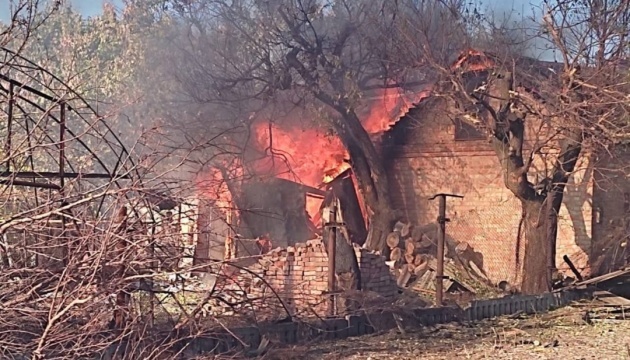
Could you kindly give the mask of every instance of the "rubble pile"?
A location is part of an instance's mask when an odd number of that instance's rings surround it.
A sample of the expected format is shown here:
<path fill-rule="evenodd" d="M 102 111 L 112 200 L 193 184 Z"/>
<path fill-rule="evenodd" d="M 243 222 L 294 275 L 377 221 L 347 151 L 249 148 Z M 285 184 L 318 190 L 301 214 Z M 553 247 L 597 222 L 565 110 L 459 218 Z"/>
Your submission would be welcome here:
<path fill-rule="evenodd" d="M 583 277 L 603 275 L 625 267 L 630 263 L 630 252 L 628 244 L 628 229 L 630 229 L 630 220 L 626 219 L 615 219 L 608 222 L 609 229 L 602 239 L 598 241 L 592 252 L 590 261 L 586 254 L 570 254 L 571 260 L 577 267 Z M 579 264 L 588 264 L 590 262 L 591 266 L 583 269 Z"/>

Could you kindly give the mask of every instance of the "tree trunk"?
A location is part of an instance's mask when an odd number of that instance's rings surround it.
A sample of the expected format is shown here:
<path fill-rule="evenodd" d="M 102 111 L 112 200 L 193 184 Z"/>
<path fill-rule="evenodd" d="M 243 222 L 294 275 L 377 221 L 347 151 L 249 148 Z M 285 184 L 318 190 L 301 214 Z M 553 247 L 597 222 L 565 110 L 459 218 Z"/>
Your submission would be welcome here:
<path fill-rule="evenodd" d="M 365 245 L 367 249 L 384 252 L 387 248 L 385 239 L 395 220 L 395 214 L 392 210 L 387 179 L 384 165 L 369 135 L 361 123 L 352 106 L 344 99 L 347 93 L 343 79 L 346 73 L 325 59 L 323 55 L 318 59 L 312 58 L 315 62 L 324 61 L 334 70 L 327 75 L 331 76 L 331 84 L 337 93 L 333 95 L 322 90 L 315 74 L 316 70 L 307 68 L 297 57 L 300 52 L 300 48 L 293 48 L 285 57 L 288 66 L 296 70 L 312 89 L 314 97 L 337 111 L 340 116 L 332 121 L 333 128 L 348 151 L 351 159 L 351 166 L 355 175 L 368 212 L 368 233 Z M 292 27 L 292 21 L 285 17 L 287 24 Z"/>
<path fill-rule="evenodd" d="M 538 294 L 550 290 L 550 283 L 547 269 L 549 256 L 548 255 L 549 249 L 546 231 L 545 221 L 548 217 L 545 213 L 548 208 L 543 202 L 534 200 L 521 200 L 522 206 L 522 218 L 517 237 L 516 260 L 516 282 L 522 293 L 527 294 Z"/>
<path fill-rule="evenodd" d="M 368 228 L 368 233 L 365 245 L 370 250 L 383 252 L 386 248 L 386 238 L 396 220 L 390 197 L 387 177 L 383 163 L 369 135 L 354 112 L 350 111 L 345 114 L 342 119 L 333 123 L 337 133 L 350 155 L 352 169 L 357 179 L 358 185 L 367 208 L 369 221 Z"/>
<path fill-rule="evenodd" d="M 513 75 L 508 72 L 498 72 L 491 90 L 492 98 L 485 104 L 491 116 L 487 122 L 492 133 L 492 144 L 502 166 L 505 185 L 522 203 L 522 216 L 517 238 L 516 259 L 516 278 L 522 292 L 529 294 L 541 293 L 550 290 L 556 266 L 555 260 L 558 222 L 558 215 L 562 204 L 564 190 L 569 177 L 576 166 L 581 150 L 583 135 L 579 128 L 571 127 L 563 129 L 559 155 L 555 162 L 551 178 L 536 186 L 528 181 L 528 172 L 535 153 L 524 156 L 523 147 L 525 139 L 525 115 L 511 111 L 510 89 L 512 90 Z"/>
<path fill-rule="evenodd" d="M 556 270 L 556 255 L 558 216 L 563 199 L 564 183 L 555 183 L 544 198 L 540 197 L 528 200 L 521 199 L 522 209 L 522 217 L 517 236 L 516 253 L 516 281 L 522 293 L 527 294 L 538 294 L 550 290 Z"/>

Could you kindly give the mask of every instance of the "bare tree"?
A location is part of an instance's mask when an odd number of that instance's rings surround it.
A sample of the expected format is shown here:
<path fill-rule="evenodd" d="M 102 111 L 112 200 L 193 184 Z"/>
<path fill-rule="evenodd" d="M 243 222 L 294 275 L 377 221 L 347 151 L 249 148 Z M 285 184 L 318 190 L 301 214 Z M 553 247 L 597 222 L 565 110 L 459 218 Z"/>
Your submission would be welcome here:
<path fill-rule="evenodd" d="M 4 345 L 0 351 L 1 358 L 36 359 L 116 358 L 121 359 L 171 359 L 188 352 L 189 343 L 202 335 L 206 336 L 224 326 L 219 315 L 228 309 L 235 312 L 231 319 L 252 322 L 252 303 L 283 303 L 276 294 L 252 299 L 247 292 L 227 289 L 215 290 L 189 278 L 190 273 L 201 268 L 218 283 L 226 282 L 226 275 L 218 270 L 223 263 L 218 258 L 215 267 L 193 265 L 190 240 L 192 229 L 183 234 L 183 218 L 192 219 L 197 215 L 188 191 L 173 189 L 168 182 L 169 174 L 179 171 L 185 158 L 167 168 L 160 162 L 166 155 L 164 146 L 151 140 L 156 137 L 152 130 L 140 135 L 141 146 L 124 144 L 105 118 L 99 115 L 84 98 L 51 73 L 10 50 L 1 50 L 10 53 L 0 85 L 0 121 L 8 125 L 3 137 L 2 171 L 0 175 L 0 317 L 0 340 Z M 265 279 L 257 279 L 257 287 L 265 283 Z"/>
<path fill-rule="evenodd" d="M 247 309 L 252 300 L 242 294 L 238 304 L 227 299 L 229 289 L 219 294 L 214 288 L 200 290 L 202 295 L 189 290 L 190 282 L 186 275 L 194 270 L 188 242 L 191 233 L 182 234 L 181 218 L 194 216 L 186 184 L 181 184 L 184 190 L 172 189 L 168 181 L 189 158 L 181 153 L 165 166 L 162 160 L 174 154 L 158 140 L 164 137 L 154 128 L 139 131 L 136 142 L 122 140 L 112 118 L 97 112 L 93 103 L 57 75 L 22 55 L 28 39 L 37 35 L 32 24 L 40 24 L 37 2 L 20 1 L 12 24 L 1 34 L 10 48 L 0 47 L 0 135 L 2 146 L 0 154 L 0 324 L 0 357 L 22 359 L 71 359 L 82 358 L 159 359 L 174 358 L 187 351 L 187 345 L 177 344 L 182 339 L 190 340 L 211 330 L 204 323 L 222 324 L 216 313 L 230 307 L 251 317 Z M 203 318 L 209 305 L 220 310 Z M 181 210 L 176 219 L 164 207 Z M 110 113 L 115 114 L 117 104 L 111 104 Z M 169 329 L 165 334 L 156 330 L 165 326 Z M 214 275 L 220 279 L 223 275 L 217 271 Z M 189 295 L 181 295 L 185 287 Z"/>
<path fill-rule="evenodd" d="M 5 46 L 10 42 L 17 44 L 14 49 L 18 54 L 30 38 L 36 29 L 52 14 L 57 10 L 61 2 L 57 0 L 51 4 L 46 4 L 46 2 L 38 0 L 20 0 L 16 1 L 12 1 L 5 5 L 9 11 L 7 15 L 8 21 L 7 23 L 0 22 L 0 46 Z M 17 39 L 20 41 L 15 41 Z"/>

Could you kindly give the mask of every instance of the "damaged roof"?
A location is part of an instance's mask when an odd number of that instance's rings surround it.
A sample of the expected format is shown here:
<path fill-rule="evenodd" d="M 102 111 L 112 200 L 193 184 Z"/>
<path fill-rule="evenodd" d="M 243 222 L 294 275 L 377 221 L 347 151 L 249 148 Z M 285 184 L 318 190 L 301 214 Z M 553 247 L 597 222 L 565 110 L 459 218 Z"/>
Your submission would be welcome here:
<path fill-rule="evenodd" d="M 519 70 L 514 78 L 515 86 L 533 94 L 535 98 L 542 98 L 540 91 L 540 84 L 544 81 L 549 80 L 554 78 L 559 79 L 559 75 L 563 70 L 563 63 L 544 61 L 528 57 L 519 57 L 509 64 L 510 68 Z M 462 73 L 478 73 L 503 66 L 506 66 L 507 59 L 502 59 L 495 54 L 474 49 L 469 49 L 462 52 L 456 59 L 451 67 L 451 71 Z M 390 129 L 394 126 L 412 110 L 425 100 L 431 97 L 434 84 L 428 82 L 422 86 L 422 90 L 416 90 L 416 94 L 422 94 L 412 101 L 412 106 L 410 106 L 396 118 L 393 118 L 390 122 Z M 402 106 L 404 98 L 401 98 L 399 106 Z"/>

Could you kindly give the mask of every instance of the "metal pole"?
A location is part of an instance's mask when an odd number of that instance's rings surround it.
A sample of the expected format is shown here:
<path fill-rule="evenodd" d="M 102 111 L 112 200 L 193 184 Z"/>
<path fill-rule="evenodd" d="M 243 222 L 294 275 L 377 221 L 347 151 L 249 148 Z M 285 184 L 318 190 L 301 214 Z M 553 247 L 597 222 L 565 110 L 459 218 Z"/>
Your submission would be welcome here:
<path fill-rule="evenodd" d="M 13 106 L 14 106 L 14 84 L 10 82 L 9 87 L 9 95 L 7 115 L 8 115 L 7 124 L 7 139 L 5 145 L 5 156 L 7 157 L 6 164 L 6 171 L 10 171 L 11 167 L 10 165 L 11 161 L 12 135 Z"/>
<path fill-rule="evenodd" d="M 43 179 L 50 178 L 60 178 L 59 171 L 55 172 L 45 172 L 23 171 L 0 171 L 0 177 L 31 178 L 39 178 Z M 116 175 L 100 173 L 85 173 L 67 172 L 63 171 L 63 179 L 74 179 L 78 178 L 87 179 L 112 179 L 116 178 L 121 179 L 130 179 L 129 175 Z"/>
<path fill-rule="evenodd" d="M 450 221 L 450 219 L 446 218 L 446 197 L 464 198 L 460 195 L 448 194 L 441 193 L 433 196 L 428 200 L 433 200 L 439 197 L 439 213 L 437 219 L 438 225 L 438 235 L 437 252 L 436 256 L 437 260 L 436 278 L 436 282 L 435 286 L 436 290 L 436 306 L 443 306 L 443 281 L 445 277 L 444 274 L 444 261 L 445 239 L 446 234 L 445 229 L 446 222 Z"/>
<path fill-rule="evenodd" d="M 128 314 L 129 295 L 125 290 L 126 284 L 124 283 L 127 270 L 125 261 L 121 261 L 121 263 L 116 274 L 117 278 L 116 280 L 120 281 L 119 286 L 121 287 L 116 294 L 116 305 L 113 314 L 112 324 L 116 330 L 122 330 L 127 320 Z M 120 236 L 115 245 L 115 251 L 116 255 L 119 259 L 123 259 L 126 255 L 127 243 L 126 237 L 129 236 L 128 230 L 129 222 L 127 207 L 123 206 L 119 210 L 116 219 L 116 233 Z"/>
<path fill-rule="evenodd" d="M 446 211 L 446 196 L 440 196 L 439 199 L 438 235 L 437 252 L 436 286 L 436 306 L 443 306 L 443 289 L 444 267 L 444 257 L 445 235 Z"/>
<path fill-rule="evenodd" d="M 59 192 L 61 199 L 61 206 L 66 205 L 65 190 L 65 142 L 66 120 L 66 106 L 65 102 L 60 102 L 60 121 L 59 144 L 59 167 L 60 187 Z M 70 255 L 72 251 L 70 247 L 70 241 L 69 237 L 65 245 L 65 252 L 66 252 L 64 260 L 66 266 L 70 263 Z M 62 213 L 61 218 L 61 237 L 62 241 L 66 240 L 65 232 L 66 230 L 66 218 Z"/>
<path fill-rule="evenodd" d="M 60 193 L 64 202 L 65 200 L 65 193 L 64 189 L 65 183 L 65 144 L 66 118 L 66 106 L 63 101 L 60 105 L 60 118 L 59 149 L 59 166 L 60 188 L 61 186 Z"/>
<path fill-rule="evenodd" d="M 330 234 L 328 244 L 328 290 L 330 294 L 328 310 L 330 316 L 334 316 L 336 312 L 335 301 L 335 293 L 334 295 L 336 285 L 335 278 L 336 271 L 335 267 L 336 257 L 336 229 L 337 231 L 336 222 L 337 222 L 336 217 L 337 208 L 336 205 L 336 199 L 334 199 L 335 203 L 332 206 L 330 212 L 330 217 L 329 221 L 332 226 L 329 227 Z"/>

